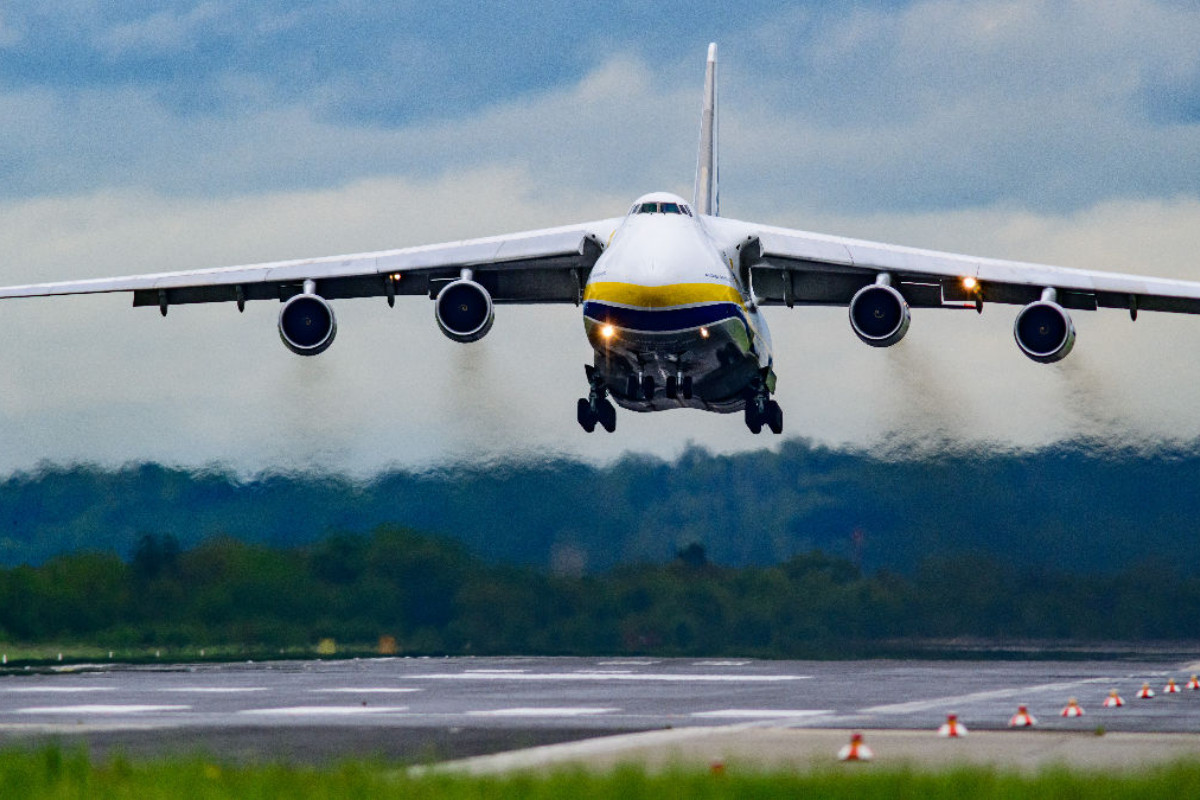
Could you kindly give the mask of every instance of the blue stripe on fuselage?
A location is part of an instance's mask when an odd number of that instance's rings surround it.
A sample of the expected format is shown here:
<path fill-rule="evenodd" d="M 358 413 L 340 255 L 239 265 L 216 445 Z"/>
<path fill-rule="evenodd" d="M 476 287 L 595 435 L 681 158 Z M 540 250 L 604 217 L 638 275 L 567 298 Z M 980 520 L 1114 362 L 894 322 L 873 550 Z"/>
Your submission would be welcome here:
<path fill-rule="evenodd" d="M 585 301 L 583 305 L 583 315 L 598 323 L 609 324 L 624 330 L 646 332 L 672 332 L 712 325 L 731 319 L 738 319 L 747 324 L 741 309 L 736 303 L 714 303 L 694 306 L 653 309 L 639 309 L 612 305 L 597 301 Z"/>

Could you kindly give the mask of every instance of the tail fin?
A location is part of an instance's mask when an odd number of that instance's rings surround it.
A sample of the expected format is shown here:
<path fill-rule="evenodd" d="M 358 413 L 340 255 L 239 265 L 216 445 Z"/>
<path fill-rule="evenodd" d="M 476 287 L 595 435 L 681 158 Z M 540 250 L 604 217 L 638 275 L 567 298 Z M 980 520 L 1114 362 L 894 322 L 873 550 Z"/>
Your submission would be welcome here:
<path fill-rule="evenodd" d="M 697 165 L 694 189 L 693 205 L 698 213 L 715 216 L 719 215 L 719 180 L 717 152 L 717 43 L 710 43 L 708 53 Z"/>

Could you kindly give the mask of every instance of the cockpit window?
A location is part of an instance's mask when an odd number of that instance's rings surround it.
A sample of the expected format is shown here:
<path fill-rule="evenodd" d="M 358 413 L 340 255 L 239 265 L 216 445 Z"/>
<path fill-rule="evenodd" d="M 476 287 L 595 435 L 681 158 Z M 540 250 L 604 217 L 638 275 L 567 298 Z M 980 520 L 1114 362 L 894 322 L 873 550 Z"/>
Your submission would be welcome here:
<path fill-rule="evenodd" d="M 673 202 L 644 202 L 639 205 L 635 204 L 635 206 L 631 209 L 631 213 L 645 214 L 650 213 L 686 214 L 691 216 L 690 210 L 684 205 Z"/>

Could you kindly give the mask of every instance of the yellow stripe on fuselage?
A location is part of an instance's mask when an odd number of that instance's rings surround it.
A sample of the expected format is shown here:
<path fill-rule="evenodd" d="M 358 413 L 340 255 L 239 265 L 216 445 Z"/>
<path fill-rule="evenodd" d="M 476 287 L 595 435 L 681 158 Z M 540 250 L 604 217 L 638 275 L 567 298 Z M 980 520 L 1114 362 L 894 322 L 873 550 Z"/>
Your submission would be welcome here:
<path fill-rule="evenodd" d="M 716 302 L 733 302 L 744 309 L 743 300 L 739 292 L 732 286 L 708 283 L 682 283 L 657 286 L 647 286 L 622 282 L 602 282 L 588 283 L 584 293 L 584 301 L 591 300 L 638 308 L 666 308 Z"/>

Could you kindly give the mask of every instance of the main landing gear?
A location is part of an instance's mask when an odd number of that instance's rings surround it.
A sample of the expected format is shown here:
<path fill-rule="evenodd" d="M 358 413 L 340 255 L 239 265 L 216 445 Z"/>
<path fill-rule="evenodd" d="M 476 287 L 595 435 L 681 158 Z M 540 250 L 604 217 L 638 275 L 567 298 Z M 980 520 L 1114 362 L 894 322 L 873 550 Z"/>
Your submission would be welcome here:
<path fill-rule="evenodd" d="M 579 398 L 577 405 L 577 419 L 581 427 L 589 433 L 593 432 L 598 422 L 609 434 L 616 429 L 616 410 L 612 403 L 607 397 L 607 388 L 603 380 L 596 372 L 592 365 L 584 365 L 590 387 L 588 398 Z"/>
<path fill-rule="evenodd" d="M 748 392 L 744 413 L 745 422 L 751 433 L 758 435 L 765 424 L 775 434 L 781 434 L 783 427 L 783 418 L 782 409 L 776 401 L 770 398 L 765 383 L 762 379 L 757 379 Z"/>

